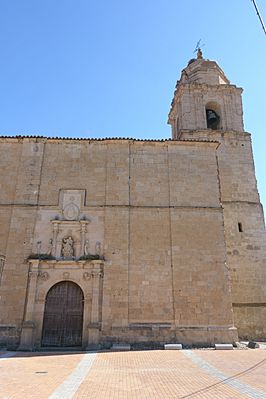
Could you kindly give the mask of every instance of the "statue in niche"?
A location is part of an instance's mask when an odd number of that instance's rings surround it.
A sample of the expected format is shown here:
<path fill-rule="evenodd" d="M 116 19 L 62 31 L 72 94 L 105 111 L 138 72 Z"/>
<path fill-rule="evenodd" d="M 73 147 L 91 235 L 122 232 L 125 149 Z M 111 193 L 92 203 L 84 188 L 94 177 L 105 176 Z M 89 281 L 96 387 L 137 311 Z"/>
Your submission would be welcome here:
<path fill-rule="evenodd" d="M 42 241 L 37 241 L 37 254 L 40 255 L 41 253 Z"/>
<path fill-rule="evenodd" d="M 53 239 L 50 239 L 48 245 L 47 251 L 47 255 L 52 255 L 53 243 Z"/>
<path fill-rule="evenodd" d="M 89 240 L 87 239 L 85 240 L 84 251 L 84 255 L 86 255 L 86 256 L 90 254 L 89 251 Z"/>
<path fill-rule="evenodd" d="M 95 254 L 99 256 L 101 255 L 101 244 L 98 240 L 95 245 Z"/>
<path fill-rule="evenodd" d="M 62 244 L 61 254 L 63 258 L 73 258 L 74 256 L 74 242 L 72 237 L 71 236 L 67 236 L 69 237 L 64 238 L 63 237 Z"/>

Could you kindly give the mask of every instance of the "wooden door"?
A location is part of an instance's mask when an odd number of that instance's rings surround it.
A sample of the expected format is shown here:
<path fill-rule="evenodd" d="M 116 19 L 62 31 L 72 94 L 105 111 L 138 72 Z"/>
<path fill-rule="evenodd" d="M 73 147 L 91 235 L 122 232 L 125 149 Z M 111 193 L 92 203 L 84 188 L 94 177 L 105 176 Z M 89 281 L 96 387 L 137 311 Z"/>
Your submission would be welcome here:
<path fill-rule="evenodd" d="M 77 284 L 68 281 L 64 281 L 54 285 L 48 292 L 45 305 L 43 326 L 42 341 L 42 346 L 69 347 L 78 346 L 82 346 L 83 311 L 83 307 L 84 299 L 82 290 Z"/>

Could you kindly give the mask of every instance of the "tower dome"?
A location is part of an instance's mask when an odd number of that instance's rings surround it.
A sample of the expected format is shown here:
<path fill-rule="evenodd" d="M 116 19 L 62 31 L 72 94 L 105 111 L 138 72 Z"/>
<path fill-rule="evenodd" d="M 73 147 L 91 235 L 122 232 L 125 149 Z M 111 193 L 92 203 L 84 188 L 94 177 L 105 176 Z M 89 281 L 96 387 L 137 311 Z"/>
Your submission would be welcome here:
<path fill-rule="evenodd" d="M 186 68 L 182 72 L 180 83 L 195 83 L 215 85 L 219 85 L 230 84 L 230 82 L 227 78 L 222 70 L 215 61 L 213 61 L 202 59 L 193 59 L 189 61 L 189 62 Z"/>

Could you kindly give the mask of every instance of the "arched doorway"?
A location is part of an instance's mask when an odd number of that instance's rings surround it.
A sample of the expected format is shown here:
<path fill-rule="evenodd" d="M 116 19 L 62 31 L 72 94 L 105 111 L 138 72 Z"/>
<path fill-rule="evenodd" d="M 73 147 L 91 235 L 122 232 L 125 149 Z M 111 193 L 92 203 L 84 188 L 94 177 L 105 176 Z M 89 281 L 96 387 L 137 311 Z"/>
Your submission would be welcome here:
<path fill-rule="evenodd" d="M 48 292 L 46 298 L 44 314 L 42 338 L 42 346 L 69 347 L 78 346 L 82 345 L 83 313 L 84 296 L 80 287 L 75 283 L 68 281 L 63 281 L 52 286 Z"/>

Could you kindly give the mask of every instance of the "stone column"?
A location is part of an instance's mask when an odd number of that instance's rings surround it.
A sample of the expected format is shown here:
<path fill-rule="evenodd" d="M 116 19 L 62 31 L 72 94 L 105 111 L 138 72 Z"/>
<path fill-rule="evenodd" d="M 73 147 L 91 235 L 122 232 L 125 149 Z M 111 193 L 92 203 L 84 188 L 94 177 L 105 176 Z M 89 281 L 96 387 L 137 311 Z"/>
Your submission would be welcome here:
<path fill-rule="evenodd" d="M 0 283 L 1 285 L 1 280 L 4 267 L 5 259 L 4 255 L 0 254 Z"/>
<path fill-rule="evenodd" d="M 91 322 L 94 323 L 98 323 L 99 319 L 99 285 L 101 272 L 97 271 L 93 271 L 92 274 L 93 283 L 92 294 L 92 305 Z"/>
<path fill-rule="evenodd" d="M 88 332 L 89 339 L 88 346 L 89 349 L 97 349 L 99 346 L 99 334 L 101 326 L 100 315 L 100 298 L 101 290 L 100 284 L 102 283 L 103 273 L 103 261 L 93 261 L 93 268 L 91 273 L 92 279 L 92 296 L 91 317 L 91 321 L 88 327 L 89 331 Z"/>
<path fill-rule="evenodd" d="M 35 327 L 34 318 L 34 312 L 35 300 L 37 281 L 38 276 L 39 260 L 31 260 L 30 263 L 30 270 L 28 274 L 28 282 L 27 299 L 24 320 L 22 324 L 22 328 L 21 335 L 19 350 L 33 350 L 34 343 L 33 340 L 33 336 Z"/>
<path fill-rule="evenodd" d="M 52 251 L 52 256 L 56 257 L 57 247 L 57 239 L 59 228 L 60 221 L 58 220 L 54 220 L 52 221 L 53 229 L 53 234 Z"/>

